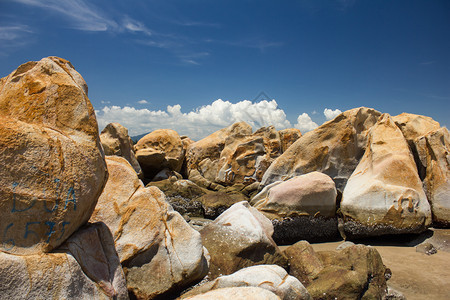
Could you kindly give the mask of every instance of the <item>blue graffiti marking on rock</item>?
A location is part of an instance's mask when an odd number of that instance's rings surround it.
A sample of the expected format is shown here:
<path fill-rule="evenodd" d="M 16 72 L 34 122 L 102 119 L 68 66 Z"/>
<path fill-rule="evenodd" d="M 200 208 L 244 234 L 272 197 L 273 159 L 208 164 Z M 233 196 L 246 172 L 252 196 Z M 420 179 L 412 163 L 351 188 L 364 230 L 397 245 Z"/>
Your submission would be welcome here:
<path fill-rule="evenodd" d="M 31 203 L 29 207 L 22 209 L 17 209 L 16 206 L 16 195 L 15 190 L 18 185 L 20 185 L 16 182 L 13 182 L 12 187 L 13 185 L 13 207 L 11 211 L 13 213 L 18 212 L 22 212 L 26 211 L 30 209 L 35 205 L 37 198 L 34 198 Z"/>
<path fill-rule="evenodd" d="M 9 224 L 8 224 L 4 231 L 3 238 L 3 244 L 10 244 L 12 245 L 8 248 L 5 248 L 5 251 L 9 251 L 10 250 L 15 246 L 15 242 L 14 239 L 10 238 L 12 239 L 4 240 L 6 239 L 7 231 L 15 224 L 11 223 Z"/>
<path fill-rule="evenodd" d="M 65 226 L 71 223 L 69 222 L 64 221 L 62 224 L 61 234 L 57 240 L 60 240 L 63 236 L 65 232 Z"/>
<path fill-rule="evenodd" d="M 46 234 L 48 237 L 48 239 L 46 240 L 47 244 L 50 240 L 51 235 L 57 231 L 53 230 L 54 226 L 55 226 L 55 222 L 48 221 L 44 223 L 49 226 L 49 230 Z"/>
<path fill-rule="evenodd" d="M 73 188 L 74 187 L 70 187 L 67 193 L 67 197 L 65 202 L 65 206 L 64 209 L 66 209 L 68 205 L 68 203 L 72 202 L 74 204 L 73 208 L 75 212 L 76 208 L 76 201 L 75 192 Z M 73 199 L 70 199 L 71 198 Z"/>
<path fill-rule="evenodd" d="M 25 239 L 27 239 L 29 234 L 33 234 L 37 236 L 38 237 L 39 237 L 38 233 L 33 230 L 29 230 L 29 228 L 28 228 L 30 225 L 39 224 L 42 222 L 27 222 L 25 228 L 24 240 Z"/>

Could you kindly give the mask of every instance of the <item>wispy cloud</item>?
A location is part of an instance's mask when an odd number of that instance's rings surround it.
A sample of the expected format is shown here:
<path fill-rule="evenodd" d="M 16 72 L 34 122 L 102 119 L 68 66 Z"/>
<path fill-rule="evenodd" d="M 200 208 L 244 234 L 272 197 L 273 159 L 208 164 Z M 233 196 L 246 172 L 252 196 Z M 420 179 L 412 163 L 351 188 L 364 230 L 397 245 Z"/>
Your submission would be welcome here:
<path fill-rule="evenodd" d="M 151 30 L 146 27 L 143 23 L 126 16 L 124 19 L 123 23 L 123 27 L 127 30 L 134 33 L 142 33 L 146 35 L 151 36 L 152 34 Z"/>
<path fill-rule="evenodd" d="M 118 29 L 119 25 L 112 19 L 102 13 L 102 10 L 82 0 L 12 0 L 27 5 L 38 7 L 55 12 L 67 18 L 73 28 L 86 31 L 106 31 L 112 29 Z"/>
<path fill-rule="evenodd" d="M 143 99 L 143 100 L 138 101 L 137 103 L 140 104 L 148 104 L 148 101 L 147 101 Z"/>
<path fill-rule="evenodd" d="M 14 25 L 6 26 L 0 26 L 0 55 L 4 56 L 6 54 L 14 49 L 28 45 L 34 39 L 30 38 L 33 33 L 29 26 L 18 24 Z"/>

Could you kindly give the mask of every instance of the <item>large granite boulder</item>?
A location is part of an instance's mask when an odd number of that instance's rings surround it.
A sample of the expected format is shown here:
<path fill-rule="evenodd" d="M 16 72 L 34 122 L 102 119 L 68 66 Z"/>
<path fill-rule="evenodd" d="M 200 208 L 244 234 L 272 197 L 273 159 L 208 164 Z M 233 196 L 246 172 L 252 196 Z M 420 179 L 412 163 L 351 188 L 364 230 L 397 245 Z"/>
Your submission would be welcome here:
<path fill-rule="evenodd" d="M 130 164 L 122 157 L 112 156 L 106 158 L 110 177 L 100 198 L 91 219 L 103 222 L 109 227 L 114 237 L 116 248 L 125 272 L 129 291 L 138 298 L 149 299 L 166 295 L 184 288 L 202 279 L 208 271 L 207 258 L 207 252 L 202 246 L 200 234 L 189 226 L 178 212 L 174 211 L 165 198 L 164 194 L 156 187 L 144 187 Z"/>
<path fill-rule="evenodd" d="M 142 178 L 143 174 L 140 166 L 136 158 L 133 147 L 133 143 L 131 139 L 128 134 L 128 129 L 124 127 L 118 123 L 110 123 L 103 129 L 100 135 L 100 139 L 104 150 L 105 155 L 109 156 L 114 155 L 124 157 L 133 167 L 140 178 Z"/>
<path fill-rule="evenodd" d="M 232 206 L 217 218 L 214 222 L 210 223 L 200 230 L 203 244 L 208 250 L 211 256 L 209 278 L 213 279 L 221 275 L 228 275 L 240 269 L 254 265 L 267 264 L 276 264 L 286 268 L 286 259 L 282 254 L 272 238 L 273 230 L 272 223 L 258 211 L 250 206 L 247 202 L 243 201 Z"/>
<path fill-rule="evenodd" d="M 302 240 L 329 240 L 339 236 L 337 225 L 337 220 L 335 216 L 336 210 L 336 201 L 337 193 L 334 182 L 328 175 L 318 172 L 313 172 L 295 177 L 283 182 L 277 182 L 268 186 L 252 199 L 250 203 L 267 217 L 272 220 L 274 227 L 274 233 L 273 238 L 279 244 L 286 244 Z"/>
<path fill-rule="evenodd" d="M 313 299 L 383 299 L 387 292 L 386 277 L 386 267 L 384 266 L 380 255 L 376 249 L 362 245 L 355 245 L 347 247 L 340 251 L 323 251 L 315 252 L 307 242 L 302 241 L 295 244 L 286 249 L 284 252 L 289 259 L 290 267 L 290 274 L 297 277 L 305 286 Z"/>
<path fill-rule="evenodd" d="M 377 124 L 370 130 L 368 144 L 365 154 L 349 180 L 344 190 L 341 205 L 341 211 L 345 220 L 344 228 L 347 236 L 366 236 L 405 233 L 416 233 L 424 231 L 431 224 L 431 213 L 430 206 L 424 193 L 415 162 L 408 145 L 402 133 L 388 114 L 383 114 Z"/>
<path fill-rule="evenodd" d="M 281 154 L 281 141 L 278 133 L 273 126 L 261 128 L 252 134 L 252 127 L 244 122 L 239 122 L 220 130 L 201 140 L 190 145 L 188 148 L 186 156 L 189 178 L 199 184 L 202 184 L 202 179 L 197 177 L 200 175 L 206 180 L 203 186 L 208 187 L 213 183 L 217 183 L 221 185 L 228 186 L 236 184 L 244 184 L 248 185 L 260 181 L 264 173 L 275 158 Z"/>
<path fill-rule="evenodd" d="M 440 128 L 440 124 L 429 117 L 425 116 L 407 113 L 403 113 L 396 116 L 393 116 L 392 119 L 402 132 L 402 133 L 408 142 L 413 142 L 417 138 L 422 136 L 432 131 L 438 130 Z"/>
<path fill-rule="evenodd" d="M 57 247 L 81 226 L 88 221 L 107 180 L 107 172 L 103 153 L 98 134 L 98 127 L 93 108 L 87 96 L 87 85 L 81 76 L 68 61 L 55 57 L 47 57 L 38 62 L 28 62 L 0 81 L 0 159 L 2 167 L 0 169 L 0 250 L 15 254 L 35 254 L 49 251 Z"/>
<path fill-rule="evenodd" d="M 139 140 L 134 147 L 137 159 L 144 173 L 146 181 L 152 180 L 155 175 L 160 171 L 167 168 L 176 172 L 180 172 L 182 167 L 185 155 L 185 151 L 183 147 L 183 143 L 180 136 L 176 131 L 169 129 L 158 129 L 148 134 Z"/>
<path fill-rule="evenodd" d="M 319 171 L 328 175 L 335 181 L 337 189 L 342 192 L 348 179 L 356 167 L 365 150 L 367 142 L 367 132 L 377 121 L 381 113 L 370 108 L 360 107 L 342 113 L 334 119 L 325 123 L 314 130 L 307 133 L 300 138 L 272 163 L 265 173 L 261 181 L 261 186 L 266 186 L 274 182 L 315 171 Z"/>
<path fill-rule="evenodd" d="M 21 256 L 0 252 L 0 298 L 5 299 L 108 299 L 128 299 L 128 292 L 124 274 L 114 247 L 114 241 L 108 228 L 102 222 L 83 227 L 76 232 L 59 248 L 54 253 L 36 254 Z"/>
<path fill-rule="evenodd" d="M 233 287 L 244 287 L 249 286 L 258 287 L 269 290 L 284 300 L 293 300 L 312 299 L 306 289 L 298 279 L 287 274 L 286 270 L 276 265 L 260 265 L 256 266 L 253 266 L 242 269 L 230 275 L 221 276 L 212 281 L 208 282 L 193 289 L 187 293 L 182 295 L 181 299 L 187 298 L 194 295 L 203 294 L 211 290 Z"/>
<path fill-rule="evenodd" d="M 448 227 L 450 224 L 450 135 L 448 129 L 444 127 L 431 132 L 415 140 L 415 147 L 421 164 L 425 170 L 425 177 L 423 181 L 425 191 L 431 206 L 433 221 L 436 225 Z"/>

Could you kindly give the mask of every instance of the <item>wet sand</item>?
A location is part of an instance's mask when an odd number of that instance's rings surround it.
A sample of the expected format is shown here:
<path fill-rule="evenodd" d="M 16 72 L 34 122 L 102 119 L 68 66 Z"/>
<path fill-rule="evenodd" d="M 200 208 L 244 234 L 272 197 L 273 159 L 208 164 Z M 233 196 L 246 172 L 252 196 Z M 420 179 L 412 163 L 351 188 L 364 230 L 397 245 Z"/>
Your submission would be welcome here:
<path fill-rule="evenodd" d="M 415 245 L 424 240 L 418 241 L 400 241 L 394 242 L 391 240 L 384 243 L 380 240 L 372 241 L 360 241 L 354 243 L 361 243 L 375 247 L 379 252 L 386 267 L 390 268 L 392 272 L 392 276 L 388 283 L 389 286 L 402 293 L 409 300 L 422 299 L 445 300 L 450 299 L 450 249 L 448 245 L 450 242 L 450 229 L 439 230 L 439 240 L 435 239 L 438 234 L 428 240 L 438 248 L 438 252 L 432 255 L 416 252 Z M 315 251 L 334 250 L 343 242 L 333 242 L 312 244 Z"/>

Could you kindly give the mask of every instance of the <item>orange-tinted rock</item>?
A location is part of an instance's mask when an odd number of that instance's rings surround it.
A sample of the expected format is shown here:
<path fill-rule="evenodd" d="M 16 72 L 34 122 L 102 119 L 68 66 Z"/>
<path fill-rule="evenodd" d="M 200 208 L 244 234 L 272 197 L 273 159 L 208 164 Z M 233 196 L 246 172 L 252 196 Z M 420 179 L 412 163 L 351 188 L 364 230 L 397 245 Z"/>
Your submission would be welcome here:
<path fill-rule="evenodd" d="M 218 131 L 207 137 L 189 146 L 187 154 L 187 166 L 190 177 L 194 174 L 198 176 L 198 172 L 208 181 L 218 183 L 225 186 L 241 183 L 248 185 L 254 182 L 260 181 L 263 175 L 274 159 L 281 154 L 281 144 L 279 135 L 273 126 L 260 128 L 253 134 L 250 125 L 240 122 Z M 195 182 L 200 184 L 200 179 Z M 195 169 L 197 172 L 191 172 Z"/>
<path fill-rule="evenodd" d="M 450 135 L 448 129 L 444 127 L 416 139 L 415 146 L 421 163 L 425 169 L 425 177 L 423 182 L 426 194 L 430 203 L 434 222 L 439 225 L 450 226 Z"/>
<path fill-rule="evenodd" d="M 128 134 L 128 129 L 124 127 L 118 123 L 110 123 L 103 129 L 100 135 L 100 138 L 105 154 L 109 156 L 114 155 L 124 157 L 132 165 L 139 177 L 143 176 L 141 168 L 136 158 L 133 148 L 133 143 L 131 139 Z"/>
<path fill-rule="evenodd" d="M 300 130 L 295 128 L 290 128 L 278 131 L 280 137 L 281 145 L 281 150 L 283 154 L 293 143 L 299 139 L 302 135 Z"/>
<path fill-rule="evenodd" d="M 367 149 L 364 155 L 348 182 L 344 190 L 341 205 L 341 210 L 345 219 L 345 231 L 350 235 L 363 236 L 417 232 L 423 231 L 431 224 L 431 214 L 430 207 L 422 187 L 422 183 L 418 175 L 417 168 L 407 142 L 402 133 L 388 114 L 383 114 L 379 121 L 370 131 Z"/>
<path fill-rule="evenodd" d="M 0 173 L 0 249 L 14 254 L 29 254 L 47 252 L 58 246 L 89 219 L 106 182 L 107 174 L 104 156 L 98 135 L 98 127 L 93 108 L 87 96 L 87 86 L 83 79 L 68 61 L 55 57 L 49 57 L 37 62 L 30 62 L 23 65 L 2 80 L 0 89 L 0 159 L 2 166 Z"/>
<path fill-rule="evenodd" d="M 314 130 L 307 133 L 300 138 L 280 156 L 272 163 L 262 178 L 261 185 L 266 186 L 276 181 L 284 180 L 295 176 L 317 171 L 327 174 L 335 181 L 337 189 L 342 191 L 348 179 L 357 165 L 364 152 L 367 142 L 367 132 L 377 121 L 381 113 L 372 109 L 361 107 L 344 112 L 334 119 L 325 123 Z"/>
<path fill-rule="evenodd" d="M 144 173 L 144 175 L 147 180 L 151 180 L 157 173 L 165 168 L 178 172 L 180 172 L 183 162 L 185 154 L 182 141 L 178 133 L 173 130 L 167 129 L 158 129 L 141 138 L 135 146 L 136 157 Z"/>
<path fill-rule="evenodd" d="M 189 226 L 180 214 L 174 210 L 166 200 L 164 194 L 156 187 L 149 187 L 145 188 L 132 167 L 124 158 L 116 156 L 107 156 L 106 160 L 110 176 L 91 219 L 92 222 L 104 222 L 110 229 L 113 235 L 117 252 L 126 274 L 128 289 L 139 299 L 151 299 L 179 288 L 183 288 L 205 276 L 208 270 L 204 249 L 201 242 L 200 234 Z"/>

